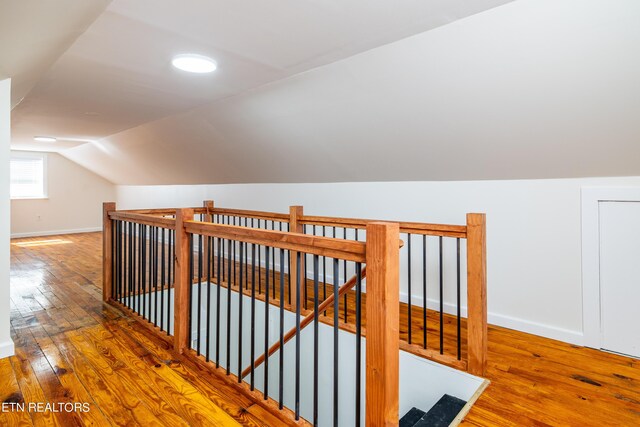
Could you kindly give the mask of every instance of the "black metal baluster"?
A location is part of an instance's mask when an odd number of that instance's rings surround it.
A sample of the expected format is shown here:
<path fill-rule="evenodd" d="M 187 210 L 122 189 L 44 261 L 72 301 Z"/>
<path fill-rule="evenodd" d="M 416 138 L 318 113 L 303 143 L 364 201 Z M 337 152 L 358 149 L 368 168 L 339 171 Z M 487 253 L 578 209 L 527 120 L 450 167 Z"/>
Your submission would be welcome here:
<path fill-rule="evenodd" d="M 152 257 L 153 253 L 151 247 L 147 249 L 146 240 L 146 225 L 139 224 L 137 236 L 138 240 L 138 249 L 139 269 L 138 273 L 139 281 L 138 296 L 140 305 L 139 306 L 139 314 L 148 320 L 148 316 L 145 314 L 148 307 L 145 300 L 147 284 L 147 281 L 151 282 L 151 272 L 147 273 L 147 267 L 145 264 L 146 253 L 149 252 L 149 256 Z M 148 268 L 151 269 L 152 262 L 152 258 L 150 259 Z M 142 238 L 145 237 L 144 244 Z"/>
<path fill-rule="evenodd" d="M 347 322 L 348 310 L 348 305 L 347 296 L 348 292 L 345 292 L 344 297 L 343 295 L 344 301 L 344 320 L 346 324 Z M 343 283 L 347 283 L 347 261 L 343 259 Z M 347 238 L 347 229 L 345 226 L 343 229 L 343 239 L 346 240 Z"/>
<path fill-rule="evenodd" d="M 423 234 L 423 348 L 427 349 L 427 332 L 428 328 L 427 321 L 427 236 Z"/>
<path fill-rule="evenodd" d="M 147 281 L 150 289 L 153 278 L 153 236 L 154 228 L 149 225 L 149 237 L 150 241 L 147 245 L 147 225 L 142 225 L 138 236 L 140 240 L 139 248 L 142 262 L 148 257 L 148 265 L 144 265 L 144 271 L 140 271 L 141 282 L 142 284 L 141 289 L 146 291 Z M 145 300 L 145 294 L 143 294 L 140 303 L 140 310 L 139 314 L 144 318 L 148 319 L 147 315 L 148 305 Z M 141 238 L 144 237 L 144 245 Z"/>
<path fill-rule="evenodd" d="M 236 241 L 232 241 L 231 252 L 231 260 L 233 260 L 232 267 L 233 276 L 233 280 L 231 280 L 231 275 L 229 282 L 234 282 L 232 283 L 237 284 L 235 258 L 236 260 Z M 233 220 L 233 224 L 235 227 L 236 223 L 236 218 L 234 215 Z"/>
<path fill-rule="evenodd" d="M 156 318 L 157 316 L 158 304 L 157 306 L 158 299 L 160 300 L 159 304 L 160 316 L 160 330 L 163 331 L 164 329 L 164 290 L 166 282 L 166 270 L 165 265 L 166 261 L 165 257 L 166 235 L 166 229 L 162 228 L 161 235 L 162 235 L 161 252 L 161 276 L 160 291 L 160 295 L 156 294 Z"/>
<path fill-rule="evenodd" d="M 303 291 L 304 299 L 303 297 L 304 303 L 304 309 L 307 310 L 308 308 L 308 299 L 307 278 L 307 255 L 306 252 L 304 256 L 303 269 Z M 306 234 L 307 230 L 306 229 L 306 224 L 304 224 L 303 227 L 303 234 Z"/>
<path fill-rule="evenodd" d="M 300 361 L 301 345 L 300 338 L 301 327 L 300 323 L 301 319 L 301 295 L 300 288 L 301 284 L 300 282 L 301 276 L 299 272 L 296 276 L 296 283 L 295 285 L 297 290 L 296 295 L 296 336 L 295 359 L 295 402 L 294 406 L 295 410 L 295 416 L 296 422 L 300 417 Z M 301 266 L 301 253 L 296 251 L 296 271 L 300 272 Z M 284 349 L 283 345 L 280 350 L 282 354 Z"/>
<path fill-rule="evenodd" d="M 154 291 L 154 298 L 156 301 L 154 315 L 154 325 L 157 325 L 157 296 L 158 298 L 157 291 L 160 278 L 160 233 L 162 228 L 156 226 L 155 237 L 154 264 L 154 283 L 153 287 Z M 148 300 L 150 306 L 152 305 L 151 300 L 151 287 L 149 287 Z M 151 317 L 149 315 L 149 321 L 151 321 Z"/>
<path fill-rule="evenodd" d="M 193 234 L 188 233 L 189 255 L 189 327 L 188 335 L 189 339 L 189 348 L 193 348 L 192 347 L 193 338 L 192 340 L 193 311 L 193 291 L 194 261 L 194 243 Z"/>
<path fill-rule="evenodd" d="M 222 276 L 223 272 L 222 263 L 223 256 L 222 239 L 217 237 L 218 254 L 218 258 L 217 263 L 218 267 L 217 272 L 216 300 L 216 338 L 215 342 L 216 346 L 215 351 L 215 359 L 216 367 L 219 367 L 220 343 L 220 318 L 221 298 Z"/>
<path fill-rule="evenodd" d="M 440 274 L 439 281 L 439 286 L 440 298 L 439 305 L 440 311 L 439 315 L 440 325 L 440 354 L 443 354 L 444 328 L 443 305 L 443 288 L 444 284 L 443 277 L 443 237 L 439 235 L 439 270 Z"/>
<path fill-rule="evenodd" d="M 275 247 L 272 253 L 272 262 L 273 270 L 272 268 L 273 297 L 275 300 L 276 296 L 276 273 L 275 262 L 276 254 Z M 271 222 L 271 230 L 274 231 L 275 229 L 275 222 L 273 219 Z M 266 226 L 267 222 L 265 220 L 265 228 L 267 228 Z M 284 297 L 280 294 L 280 298 Z"/>
<path fill-rule="evenodd" d="M 258 293 L 261 294 L 262 292 L 262 270 L 261 263 L 262 265 L 261 259 L 262 261 L 261 247 L 262 246 L 258 245 L 258 262 L 259 260 L 258 269 Z M 258 225 L 257 228 L 260 229 L 261 227 L 261 221 L 259 218 L 257 221 Z M 266 292 L 268 295 L 268 285 L 267 288 L 267 292 Z"/>
<path fill-rule="evenodd" d="M 238 372 L 238 382 L 241 383 L 242 381 L 242 377 L 241 373 L 243 368 L 242 361 L 242 354 L 243 310 L 243 291 L 242 280 L 244 271 L 243 270 L 243 262 L 242 262 L 244 254 L 244 243 L 240 241 L 239 248 L 239 255 L 240 259 L 239 268 L 239 274 L 240 282 L 238 285 Z"/>
<path fill-rule="evenodd" d="M 207 249 L 209 256 L 207 262 L 207 291 L 206 314 L 206 347 L 205 351 L 206 357 L 206 361 L 209 362 L 210 360 L 210 338 L 211 308 L 211 281 L 212 275 L 211 268 L 213 263 L 211 257 L 212 252 L 213 254 L 214 247 L 212 243 L 213 238 L 211 236 L 207 236 Z"/>
<path fill-rule="evenodd" d="M 269 346 L 269 313 L 270 309 L 269 294 L 269 264 L 267 261 L 266 265 L 265 298 L 265 318 L 264 325 L 265 329 L 264 344 L 264 352 L 265 356 L 264 365 L 264 389 L 263 396 L 266 401 L 268 398 L 268 364 L 269 356 L 268 352 Z M 269 258 L 270 247 L 265 245 L 265 259 L 268 260 Z"/>
<path fill-rule="evenodd" d="M 133 223 L 128 223 L 128 237 L 127 239 L 129 243 L 128 252 L 128 269 L 127 274 L 128 280 L 129 306 L 131 309 L 135 311 L 135 290 L 133 284 L 133 230 Z"/>
<path fill-rule="evenodd" d="M 254 387 L 255 347 L 255 297 L 256 267 L 255 263 L 256 255 L 256 248 L 254 242 L 251 245 L 252 257 L 251 255 L 252 263 L 251 293 L 251 313 L 250 346 L 250 355 L 251 373 L 250 388 L 253 392 Z M 253 218 L 252 220 L 252 228 L 253 226 Z"/>
<path fill-rule="evenodd" d="M 160 256 L 157 262 L 159 270 L 156 280 L 155 292 L 153 293 L 154 297 L 154 307 L 155 311 L 153 313 L 153 326 L 158 326 L 158 310 L 159 312 L 158 303 L 159 303 L 158 286 L 161 288 L 160 293 L 162 293 L 162 283 L 164 279 L 164 228 L 158 227 L 157 232 L 158 245 L 160 245 L 160 249 L 157 251 L 156 256 Z M 160 325 L 160 330 L 162 330 L 162 325 Z"/>
<path fill-rule="evenodd" d="M 142 224 L 137 224 L 136 231 L 136 263 L 135 268 L 136 270 L 135 275 L 137 283 L 137 291 L 138 307 L 139 309 L 138 314 L 144 318 L 144 299 L 143 288 L 144 284 L 142 283 L 143 275 L 141 266 L 142 264 L 142 245 L 141 234 Z"/>
<path fill-rule="evenodd" d="M 284 255 L 284 249 L 280 249 L 280 292 L 279 309 L 280 307 L 279 316 L 279 372 L 279 409 L 283 409 L 284 370 L 284 296 L 285 287 L 284 280 L 284 267 L 283 263 Z"/>
<path fill-rule="evenodd" d="M 249 278 L 248 267 L 248 243 L 244 243 L 245 248 L 244 252 L 245 258 L 244 257 L 245 269 L 245 289 L 249 290 L 249 283 L 248 276 Z M 248 228 L 248 219 L 249 218 L 245 217 L 245 228 Z"/>
<path fill-rule="evenodd" d="M 201 323 L 201 304 L 202 284 L 203 252 L 203 237 L 200 233 L 198 236 L 198 276 L 197 280 L 198 282 L 197 305 L 197 315 L 196 313 L 197 321 L 197 343 L 196 348 L 198 356 L 201 354 L 201 330 L 202 332 Z"/>
<path fill-rule="evenodd" d="M 334 343 L 333 390 L 333 422 L 334 426 L 338 426 L 339 400 L 339 369 L 338 371 L 339 363 L 339 260 L 334 258 L 333 267 L 333 276 L 334 312 L 333 324 L 334 334 Z M 334 238 L 335 236 L 335 227 L 334 229 Z"/>
<path fill-rule="evenodd" d="M 412 282 L 411 277 L 411 234 L 407 232 L 407 248 L 408 278 L 408 292 L 407 296 L 408 332 L 408 343 L 411 344 L 412 342 L 412 310 L 411 312 L 412 304 L 412 291 L 411 286 Z"/>
<path fill-rule="evenodd" d="M 224 250 L 226 239 L 222 239 L 222 253 L 218 255 L 220 256 L 221 254 L 222 260 L 222 271 L 221 269 L 222 275 L 222 281 L 225 281 L 226 269 L 226 265 L 228 254 L 225 255 Z M 226 216 L 224 214 L 222 217 L 222 224 L 225 225 L 225 220 Z M 227 277 L 227 281 L 229 280 Z"/>
<path fill-rule="evenodd" d="M 323 262 L 322 260 L 323 268 L 323 301 L 326 300 L 327 296 L 327 290 L 326 283 L 327 285 L 326 270 L 326 256 L 322 256 Z M 325 237 L 326 235 L 326 228 L 323 224 L 322 229 L 322 236 Z M 323 313 L 324 316 L 328 315 L 326 309 Z"/>
<path fill-rule="evenodd" d="M 456 238 L 457 252 L 457 359 L 460 360 L 461 358 L 461 277 L 460 270 L 461 272 L 460 259 L 460 238 Z"/>
<path fill-rule="evenodd" d="M 151 301 L 151 297 L 152 289 L 157 290 L 159 262 L 159 236 L 160 228 L 154 226 L 153 252 L 153 282 L 149 281 L 148 288 L 146 291 L 147 301 L 147 307 L 148 319 L 151 323 L 151 313 L 153 306 Z"/>
<path fill-rule="evenodd" d="M 169 266 L 167 289 L 167 332 L 170 336 L 171 332 L 172 307 L 171 300 L 171 287 L 175 282 L 175 269 L 173 268 L 175 260 L 174 255 L 174 230 L 169 230 L 169 245 L 168 249 L 169 255 L 168 268 Z"/>
<path fill-rule="evenodd" d="M 314 336 L 313 341 L 314 339 L 313 384 L 313 425 L 318 426 L 318 391 L 319 387 L 318 382 L 319 358 L 319 350 L 318 346 L 319 338 L 319 321 L 318 317 L 319 299 L 319 256 L 314 254 L 313 257 L 314 283 Z M 315 225 L 314 227 L 314 236 L 315 234 Z"/>
<path fill-rule="evenodd" d="M 146 319 L 151 322 L 151 289 L 152 277 L 151 273 L 147 273 L 147 267 L 144 263 L 145 256 L 147 251 L 151 254 L 152 258 L 148 268 L 152 268 L 152 265 L 155 266 L 157 254 L 155 250 L 155 244 L 153 248 L 147 248 L 147 227 L 143 225 L 141 233 L 141 252 L 143 261 L 141 275 L 142 273 L 143 293 L 143 302 L 146 296 L 146 302 L 144 303 L 147 313 Z M 157 239 L 157 229 L 154 228 L 154 239 Z"/>
<path fill-rule="evenodd" d="M 230 375 L 231 357 L 231 353 L 230 355 L 231 347 L 231 302 L 232 284 L 231 280 L 232 276 L 232 265 L 234 262 L 233 255 L 233 251 L 232 247 L 235 242 L 229 239 L 227 248 L 228 254 L 231 254 L 228 264 L 228 276 L 229 280 L 227 282 L 227 332 L 226 336 L 227 340 L 226 345 L 226 374 Z"/>
<path fill-rule="evenodd" d="M 356 371 L 355 384 L 356 388 L 355 403 L 355 425 L 360 427 L 361 423 L 361 333 L 361 325 L 362 321 L 361 312 L 361 288 L 362 282 L 361 273 L 362 263 L 356 263 L 355 265 L 356 283 L 355 294 L 356 313 L 355 311 L 356 321 Z"/>
<path fill-rule="evenodd" d="M 117 264 L 118 268 L 117 279 L 117 288 L 116 292 L 117 296 L 117 300 L 121 302 L 122 294 L 122 269 L 123 265 L 122 260 L 122 221 L 116 221 L 117 232 L 118 258 Z"/>

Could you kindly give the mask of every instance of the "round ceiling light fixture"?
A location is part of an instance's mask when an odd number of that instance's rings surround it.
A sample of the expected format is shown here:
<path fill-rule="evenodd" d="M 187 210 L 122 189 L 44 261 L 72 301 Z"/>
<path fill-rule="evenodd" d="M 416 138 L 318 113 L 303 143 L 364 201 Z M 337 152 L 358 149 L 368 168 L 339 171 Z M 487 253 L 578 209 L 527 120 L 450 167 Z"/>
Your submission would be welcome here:
<path fill-rule="evenodd" d="M 212 59 L 203 55 L 191 54 L 181 54 L 173 57 L 172 62 L 173 66 L 181 70 L 193 73 L 209 73 L 214 71 L 218 68 L 216 62 Z"/>
<path fill-rule="evenodd" d="M 36 136 L 35 135 L 34 140 L 41 142 L 56 142 L 57 140 L 58 139 L 54 137 L 42 136 Z"/>

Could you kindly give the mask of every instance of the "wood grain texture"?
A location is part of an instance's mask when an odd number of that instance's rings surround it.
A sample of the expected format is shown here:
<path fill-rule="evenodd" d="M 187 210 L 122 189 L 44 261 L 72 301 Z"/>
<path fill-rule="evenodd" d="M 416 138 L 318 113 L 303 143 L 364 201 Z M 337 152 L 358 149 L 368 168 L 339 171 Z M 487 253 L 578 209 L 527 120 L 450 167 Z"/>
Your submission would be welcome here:
<path fill-rule="evenodd" d="M 91 413 L 78 414 L 83 425 L 138 425 L 131 409 L 124 404 L 116 386 L 110 382 L 113 374 L 99 375 L 82 351 L 76 348 L 66 332 L 79 331 L 117 341 L 104 346 L 110 354 L 116 353 L 114 347 L 133 352 L 145 365 L 135 363 L 135 369 L 145 371 L 139 374 L 154 384 L 162 382 L 169 369 L 182 380 L 171 385 L 176 391 L 186 382 L 242 425 L 260 426 L 281 425 L 279 421 L 265 415 L 266 411 L 224 384 L 216 376 L 185 358 L 175 358 L 168 343 L 149 334 L 125 313 L 102 302 L 101 233 L 89 233 L 46 237 L 72 242 L 67 244 L 25 248 L 11 245 L 11 314 L 12 336 L 23 359 L 37 365 L 36 359 L 45 357 L 60 383 L 43 378 L 42 383 L 49 383 L 47 393 L 41 388 L 40 375 L 48 375 L 42 365 L 32 372 L 37 382 L 18 382 L 15 370 L 21 370 L 20 357 L 0 359 L 0 402 L 27 401 L 26 396 L 63 396 L 68 392 L 70 400 L 90 402 Z M 640 361 L 633 359 L 489 325 L 486 377 L 492 382 L 463 421 L 462 426 L 640 426 Z M 35 424 L 46 425 L 43 417 L 25 412 L 0 412 L 0 425 L 17 426 Z M 428 339 L 430 343 L 438 342 L 437 313 L 428 311 Z M 400 340 L 406 341 L 407 313 L 400 304 Z M 445 331 L 455 331 L 455 318 L 445 316 Z M 13 240 L 12 243 L 45 240 L 38 237 Z M 445 340 L 445 347 L 454 349 L 455 342 Z M 106 363 L 114 363 L 113 355 L 104 357 Z M 421 318 L 421 314 L 415 306 L 412 315 Z M 414 341 L 422 335 L 414 330 Z M 348 293 L 351 308 L 353 294 Z M 124 363 L 133 363 L 129 355 Z M 332 317 L 329 306 L 327 321 Z M 463 320 L 463 336 L 467 329 Z M 91 337 L 93 347 L 98 340 Z M 463 346 L 463 360 L 467 356 Z"/>
<path fill-rule="evenodd" d="M 303 224 L 325 226 L 345 227 L 349 228 L 366 229 L 367 225 L 372 222 L 395 222 L 399 224 L 401 233 L 405 233 L 440 236 L 454 237 L 458 237 L 462 238 L 466 237 L 466 226 L 462 225 L 434 224 L 414 222 L 393 221 L 352 218 L 348 218 L 304 215 L 299 221 Z"/>
<path fill-rule="evenodd" d="M 399 225 L 392 223 L 368 223 L 367 228 L 367 265 L 368 271 L 366 309 L 367 332 L 366 343 L 366 426 L 397 426 L 399 418 L 398 410 L 399 406 L 399 253 L 397 249 L 399 242 Z"/>
<path fill-rule="evenodd" d="M 105 202 L 103 205 L 103 236 L 110 236 L 107 238 L 103 239 L 102 251 L 103 259 L 102 267 L 103 269 L 103 301 L 108 301 L 111 296 L 113 285 L 113 223 L 109 215 L 110 212 L 116 210 L 116 204 L 113 202 Z"/>
<path fill-rule="evenodd" d="M 302 277 L 302 273 L 305 269 L 302 258 L 300 258 L 300 265 L 298 265 L 298 260 L 299 252 L 295 251 L 291 251 L 290 254 L 289 267 L 291 284 L 290 291 L 290 302 L 295 305 L 297 300 L 297 296 L 301 291 L 301 287 L 304 286 Z M 296 233 L 303 233 L 303 225 L 299 222 L 303 214 L 303 206 L 289 206 L 289 231 Z"/>
<path fill-rule="evenodd" d="M 348 240 L 339 240 L 330 238 L 313 236 L 301 234 L 250 228 L 239 226 L 205 223 L 197 221 L 185 221 L 185 228 L 188 233 L 219 237 L 225 239 L 250 243 L 266 246 L 275 246 L 279 248 L 347 260 L 357 262 L 365 262 L 365 243 Z"/>
<path fill-rule="evenodd" d="M 468 371 L 473 375 L 484 376 L 486 367 L 487 347 L 487 283 L 486 260 L 486 221 L 485 214 L 479 214 L 469 213 L 467 217 L 467 305 L 468 309 L 467 320 L 467 337 Z"/>
<path fill-rule="evenodd" d="M 192 220 L 194 214 L 192 209 L 178 209 L 176 213 L 175 244 L 175 264 L 174 303 L 174 348 L 177 353 L 182 353 L 185 349 L 189 348 L 189 318 L 190 314 L 189 305 L 189 301 L 191 297 L 190 288 L 192 279 L 189 269 L 190 258 L 189 253 L 189 236 L 184 225 L 186 221 Z"/>
<path fill-rule="evenodd" d="M 175 219 L 165 217 L 162 215 L 156 215 L 149 213 L 143 213 L 123 211 L 110 212 L 109 217 L 114 220 L 128 221 L 155 227 L 170 229 L 175 229 Z"/>
<path fill-rule="evenodd" d="M 16 411 L 0 412 L 0 425 L 15 426 L 109 426 L 113 425 L 142 426 L 186 426 L 237 425 L 260 426 L 282 425 L 281 421 L 259 416 L 261 409 L 250 409 L 254 403 L 216 377 L 184 358 L 177 360 L 172 353 L 170 344 L 150 334 L 124 312 L 102 302 L 101 235 L 96 233 L 22 239 L 18 241 L 44 241 L 43 245 L 28 247 L 12 246 L 11 263 L 12 337 L 16 345 L 16 356 L 0 360 L 0 400 L 7 403 L 52 403 L 87 402 L 91 409 L 87 412 L 40 412 Z M 47 246 L 46 239 L 62 239 L 70 243 Z"/>

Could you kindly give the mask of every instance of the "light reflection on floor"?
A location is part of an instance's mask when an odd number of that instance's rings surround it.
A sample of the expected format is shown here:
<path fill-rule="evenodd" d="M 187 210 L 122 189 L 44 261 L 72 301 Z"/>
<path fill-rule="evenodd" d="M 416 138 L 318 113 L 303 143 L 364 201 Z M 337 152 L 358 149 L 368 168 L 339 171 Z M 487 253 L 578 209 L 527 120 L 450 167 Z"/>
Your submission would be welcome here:
<path fill-rule="evenodd" d="M 68 244 L 74 243 L 70 240 L 56 239 L 48 239 L 46 240 L 25 241 L 13 243 L 11 244 L 13 245 L 25 248 L 45 246 L 53 245 Z"/>

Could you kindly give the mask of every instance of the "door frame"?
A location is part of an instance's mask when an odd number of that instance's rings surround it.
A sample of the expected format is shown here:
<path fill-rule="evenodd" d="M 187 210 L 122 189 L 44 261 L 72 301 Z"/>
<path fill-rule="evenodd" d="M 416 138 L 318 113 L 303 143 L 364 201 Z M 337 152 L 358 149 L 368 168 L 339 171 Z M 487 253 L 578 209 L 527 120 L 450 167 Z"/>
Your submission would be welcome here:
<path fill-rule="evenodd" d="M 581 187 L 581 198 L 582 274 L 583 324 L 583 337 L 584 345 L 592 348 L 601 349 L 602 340 L 601 317 L 600 270 L 599 202 L 640 202 L 640 187 Z"/>

